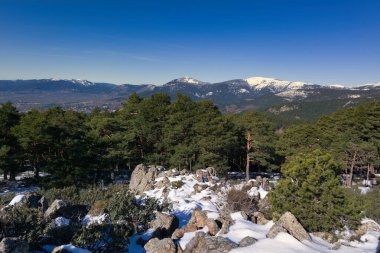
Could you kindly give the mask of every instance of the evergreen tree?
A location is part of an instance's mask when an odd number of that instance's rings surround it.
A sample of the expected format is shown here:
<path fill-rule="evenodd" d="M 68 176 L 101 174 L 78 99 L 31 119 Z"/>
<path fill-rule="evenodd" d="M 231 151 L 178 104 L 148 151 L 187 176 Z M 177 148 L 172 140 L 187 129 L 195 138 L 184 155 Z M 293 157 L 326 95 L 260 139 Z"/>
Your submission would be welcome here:
<path fill-rule="evenodd" d="M 354 228 L 360 219 L 360 210 L 354 200 L 348 198 L 343 187 L 339 183 L 339 178 L 337 175 L 340 169 L 330 154 L 317 150 L 308 154 L 295 156 L 292 160 L 282 166 L 281 171 L 285 179 L 280 180 L 279 184 L 270 195 L 270 202 L 274 211 L 281 214 L 287 211 L 292 212 L 299 220 L 306 229 L 311 232 L 324 231 L 333 231 L 337 229 L 342 228 L 346 225 L 350 228 Z"/>

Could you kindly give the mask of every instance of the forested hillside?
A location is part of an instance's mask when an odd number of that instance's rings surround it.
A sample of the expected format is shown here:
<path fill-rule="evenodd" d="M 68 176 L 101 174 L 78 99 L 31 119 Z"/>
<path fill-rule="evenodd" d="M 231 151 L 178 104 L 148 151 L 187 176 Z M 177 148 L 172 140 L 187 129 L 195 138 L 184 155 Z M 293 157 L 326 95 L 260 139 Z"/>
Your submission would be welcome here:
<path fill-rule="evenodd" d="M 32 167 L 37 178 L 40 171 L 46 171 L 55 178 L 67 183 L 92 182 L 103 173 L 110 174 L 112 179 L 117 171 L 131 168 L 140 163 L 160 165 L 171 168 L 186 168 L 192 171 L 210 166 L 217 168 L 219 174 L 224 175 L 229 170 L 245 171 L 247 156 L 247 133 L 251 134 L 248 152 L 252 171 L 278 170 L 282 162 L 297 154 L 308 153 L 317 149 L 331 153 L 344 173 L 349 174 L 369 168 L 373 171 L 379 166 L 380 103 L 376 102 L 342 110 L 322 118 L 314 124 L 302 124 L 283 129 L 278 128 L 279 124 L 263 114 L 253 111 L 247 111 L 241 114 L 222 114 L 211 101 L 192 101 L 189 97 L 179 94 L 174 102 L 166 94 L 155 94 L 148 98 L 143 98 L 133 93 L 120 111 L 112 112 L 96 109 L 89 114 L 58 108 L 53 108 L 42 111 L 34 110 L 21 114 L 9 103 L 3 104 L 0 109 L 1 139 L 1 162 L 0 167 L 4 173 L 4 178 L 14 180 L 17 171 L 24 167 Z"/>

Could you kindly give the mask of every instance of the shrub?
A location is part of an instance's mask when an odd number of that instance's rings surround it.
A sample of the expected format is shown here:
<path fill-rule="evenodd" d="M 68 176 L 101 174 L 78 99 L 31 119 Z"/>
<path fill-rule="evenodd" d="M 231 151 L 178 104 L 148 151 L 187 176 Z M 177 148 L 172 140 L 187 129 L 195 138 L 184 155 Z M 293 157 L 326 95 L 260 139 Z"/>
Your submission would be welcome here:
<path fill-rule="evenodd" d="M 226 211 L 230 213 L 238 211 L 243 211 L 248 214 L 253 214 L 253 212 L 257 211 L 258 207 L 257 206 L 258 202 L 255 197 L 252 197 L 248 195 L 247 191 L 242 190 L 238 190 L 233 188 L 227 192 L 226 203 L 224 207 Z"/>
<path fill-rule="evenodd" d="M 173 181 L 171 184 L 171 185 L 173 189 L 179 189 L 180 188 L 185 184 L 180 180 L 176 181 Z"/>
<path fill-rule="evenodd" d="M 42 237 L 44 229 L 48 225 L 44 219 L 42 214 L 36 209 L 29 208 L 21 206 L 9 208 L 1 211 L 2 213 L 0 216 L 0 237 L 20 237 L 30 243 L 36 242 L 41 235 Z"/>
<path fill-rule="evenodd" d="M 109 252 L 122 252 L 126 251 L 129 242 L 128 238 L 132 233 L 131 225 L 127 223 L 118 223 L 114 224 L 93 224 L 87 227 L 83 227 L 77 232 L 72 241 L 73 244 L 83 248 L 85 248 L 93 252 L 100 252 L 104 253 Z"/>
<path fill-rule="evenodd" d="M 13 193 L 9 193 L 11 194 L 7 194 L 0 196 L 0 209 L 10 203 L 8 202 L 12 202 L 10 201 L 17 195 Z"/>
<path fill-rule="evenodd" d="M 114 222 L 122 220 L 122 221 L 126 221 L 132 224 L 136 231 L 137 231 L 138 226 L 144 230 L 148 229 L 148 224 L 154 217 L 156 211 L 163 211 L 166 207 L 160 205 L 156 199 L 147 198 L 140 202 L 137 202 L 134 196 L 132 195 L 125 189 L 125 190 L 119 192 L 110 198 L 106 207 L 109 212 L 111 220 Z"/>
<path fill-rule="evenodd" d="M 274 212 L 282 213 L 289 211 L 293 213 L 307 230 L 313 232 L 333 231 L 344 227 L 355 228 L 359 223 L 361 216 L 359 207 L 355 199 L 348 197 L 347 192 L 339 183 L 339 178 L 337 174 L 339 170 L 331 155 L 317 150 L 311 154 L 298 156 L 282 167 L 283 178 L 275 189 L 270 195 L 270 203 Z"/>
<path fill-rule="evenodd" d="M 366 194 L 364 196 L 364 207 L 365 215 L 369 218 L 374 220 L 378 223 L 380 223 L 380 186 L 376 186 Z"/>

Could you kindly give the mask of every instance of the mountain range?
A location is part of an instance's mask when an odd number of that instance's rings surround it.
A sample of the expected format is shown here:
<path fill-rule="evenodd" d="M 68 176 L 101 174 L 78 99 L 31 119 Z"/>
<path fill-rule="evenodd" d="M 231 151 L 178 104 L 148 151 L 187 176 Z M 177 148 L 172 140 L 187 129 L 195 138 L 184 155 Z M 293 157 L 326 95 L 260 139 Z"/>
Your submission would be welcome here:
<path fill-rule="evenodd" d="M 142 84 L 138 85 L 130 84 L 117 85 L 109 83 L 99 83 L 76 79 L 42 79 L 20 80 L 0 80 L 0 103 L 12 101 L 20 111 L 26 111 L 32 108 L 46 108 L 55 106 L 82 111 L 89 112 L 96 107 L 113 110 L 120 108 L 122 102 L 127 100 L 128 96 L 133 93 L 146 97 L 156 93 L 166 93 L 174 99 L 177 93 L 183 93 L 195 100 L 212 100 L 217 104 L 221 111 L 226 113 L 243 111 L 249 109 L 254 109 L 277 115 L 307 119 L 314 119 L 323 114 L 329 113 L 341 108 L 369 101 L 380 99 L 380 83 L 373 83 L 349 87 L 341 85 L 331 85 L 327 86 L 311 83 L 298 81 L 294 82 L 262 77 L 253 77 L 245 79 L 237 79 L 215 83 L 204 82 L 188 77 L 182 77 L 161 85 Z"/>

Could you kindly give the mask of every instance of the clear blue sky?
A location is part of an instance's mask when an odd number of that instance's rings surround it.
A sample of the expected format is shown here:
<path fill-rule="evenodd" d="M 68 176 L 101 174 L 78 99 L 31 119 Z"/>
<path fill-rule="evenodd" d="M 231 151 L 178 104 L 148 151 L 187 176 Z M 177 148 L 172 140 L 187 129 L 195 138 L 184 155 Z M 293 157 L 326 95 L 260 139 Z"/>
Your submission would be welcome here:
<path fill-rule="evenodd" d="M 286 80 L 301 80 L 324 84 L 342 83 L 351 85 L 380 81 L 380 0 L 233 0 L 229 1 L 181 0 L 87 1 L 81 0 L 0 0 L 0 79 L 58 78 L 75 78 L 118 83 L 148 83 L 161 84 L 182 76 L 190 76 L 205 81 L 213 82 L 253 76 L 273 77 Z"/>

